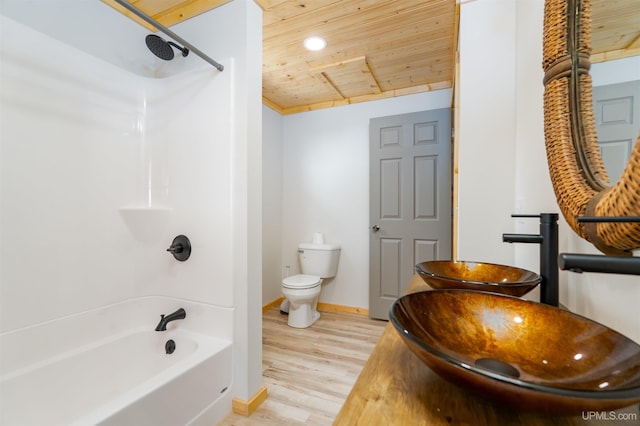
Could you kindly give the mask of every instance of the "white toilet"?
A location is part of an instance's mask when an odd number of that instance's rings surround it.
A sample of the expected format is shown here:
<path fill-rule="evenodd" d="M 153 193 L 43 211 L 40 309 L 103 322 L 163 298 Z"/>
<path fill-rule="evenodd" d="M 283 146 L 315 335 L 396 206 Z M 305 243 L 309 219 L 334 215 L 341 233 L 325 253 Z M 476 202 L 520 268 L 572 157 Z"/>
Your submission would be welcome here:
<path fill-rule="evenodd" d="M 317 303 L 321 289 L 321 284 L 324 278 L 330 278 L 335 276 L 337 270 L 340 251 L 340 246 L 332 244 L 302 243 L 297 246 L 302 273 L 285 278 L 282 282 L 282 293 L 289 302 L 288 325 L 297 328 L 306 328 L 313 324 L 320 316 L 317 310 Z"/>

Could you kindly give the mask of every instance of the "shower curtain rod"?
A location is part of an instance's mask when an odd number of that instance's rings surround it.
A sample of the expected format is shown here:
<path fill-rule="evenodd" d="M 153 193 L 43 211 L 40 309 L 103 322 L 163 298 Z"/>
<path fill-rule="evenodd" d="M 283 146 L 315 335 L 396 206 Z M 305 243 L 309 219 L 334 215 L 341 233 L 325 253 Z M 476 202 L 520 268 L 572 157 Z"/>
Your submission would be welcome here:
<path fill-rule="evenodd" d="M 115 0 L 115 2 L 122 6 L 137 16 L 161 31 L 178 42 L 189 48 L 189 50 L 197 55 L 220 71 L 223 71 L 224 66 L 220 64 L 179 36 L 166 27 L 159 23 L 154 19 L 130 3 L 126 0 Z"/>

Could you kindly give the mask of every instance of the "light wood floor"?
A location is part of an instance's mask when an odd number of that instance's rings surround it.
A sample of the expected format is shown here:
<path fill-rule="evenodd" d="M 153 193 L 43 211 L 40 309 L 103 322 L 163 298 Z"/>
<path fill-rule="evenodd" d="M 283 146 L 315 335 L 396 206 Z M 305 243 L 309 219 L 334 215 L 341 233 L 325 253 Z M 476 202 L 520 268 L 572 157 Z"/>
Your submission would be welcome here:
<path fill-rule="evenodd" d="M 279 314 L 279 308 L 275 307 L 263 314 L 263 383 L 267 388 L 269 398 L 249 417 L 233 414 L 228 415 L 219 425 L 226 426 L 271 425 L 316 425 L 320 426 L 331 425 L 387 323 L 356 314 L 328 312 L 321 312 L 321 317 L 310 328 L 297 329 L 287 326 L 287 316 Z"/>

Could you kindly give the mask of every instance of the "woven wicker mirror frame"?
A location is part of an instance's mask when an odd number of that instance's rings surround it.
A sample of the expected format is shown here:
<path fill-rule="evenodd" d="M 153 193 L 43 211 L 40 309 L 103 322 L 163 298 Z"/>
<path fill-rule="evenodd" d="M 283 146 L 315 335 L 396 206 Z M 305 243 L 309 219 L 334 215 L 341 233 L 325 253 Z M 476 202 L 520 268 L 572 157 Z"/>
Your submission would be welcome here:
<path fill-rule="evenodd" d="M 556 197 L 562 213 L 571 228 L 579 235 L 589 241 L 605 254 L 622 255 L 631 255 L 631 250 L 640 248 L 640 223 L 580 223 L 577 219 L 583 216 L 640 216 L 640 137 L 636 144 L 621 178 L 612 186 L 608 186 L 609 179 L 601 157 L 596 134 L 592 100 L 592 82 L 589 74 L 591 46 L 591 0 L 546 0 L 544 15 L 543 68 L 545 72 L 544 113 L 546 150 L 550 174 Z"/>

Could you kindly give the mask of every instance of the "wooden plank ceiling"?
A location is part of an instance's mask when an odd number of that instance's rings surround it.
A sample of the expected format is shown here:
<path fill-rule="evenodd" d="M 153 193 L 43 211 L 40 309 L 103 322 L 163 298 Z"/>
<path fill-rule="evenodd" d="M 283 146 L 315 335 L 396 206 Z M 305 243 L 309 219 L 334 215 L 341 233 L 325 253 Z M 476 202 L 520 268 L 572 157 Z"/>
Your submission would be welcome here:
<path fill-rule="evenodd" d="M 264 0 L 263 41 L 263 98 L 265 103 L 284 113 L 289 113 L 429 90 L 452 87 L 456 36 L 456 0 Z M 307 51 L 303 46 L 304 39 L 313 35 L 325 38 L 328 46 L 320 52 Z"/>
<path fill-rule="evenodd" d="M 458 25 L 458 10 L 455 0 L 255 0 L 263 8 L 263 102 L 283 114 L 294 113 L 407 94 L 452 87 L 454 78 Z M 593 0 L 593 47 L 592 63 L 640 54 L 640 0 Z M 136 6 L 165 26 L 170 26 L 217 7 L 231 0 L 129 0 Z M 305 38 L 314 35 L 326 38 L 327 46 L 323 51 L 313 52 L 305 50 L 302 44 Z M 135 19 L 111 0 L 102 0 Z"/>
<path fill-rule="evenodd" d="M 227 3 L 232 0 L 128 0 L 130 4 L 141 10 L 153 18 L 159 23 L 167 27 L 176 24 L 213 9 L 223 4 Z M 117 3 L 113 0 L 101 0 L 105 3 L 152 31 L 156 29 Z"/>

